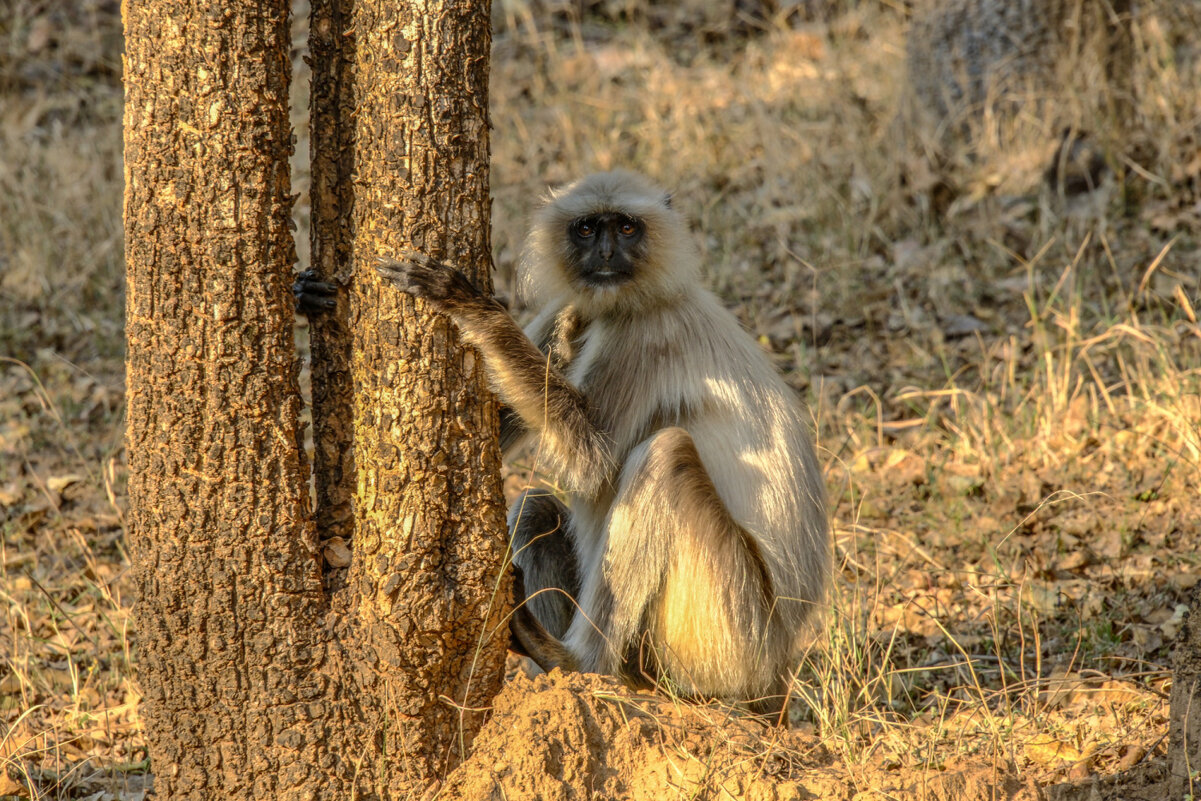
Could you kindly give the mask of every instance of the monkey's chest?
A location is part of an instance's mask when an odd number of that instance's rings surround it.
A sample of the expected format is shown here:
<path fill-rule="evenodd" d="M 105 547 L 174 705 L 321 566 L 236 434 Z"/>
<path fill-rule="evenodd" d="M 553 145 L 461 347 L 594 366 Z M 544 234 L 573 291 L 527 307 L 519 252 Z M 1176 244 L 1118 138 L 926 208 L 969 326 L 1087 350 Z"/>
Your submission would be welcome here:
<path fill-rule="evenodd" d="M 625 344 L 616 336 L 588 337 L 577 359 L 570 367 L 567 376 L 586 398 L 594 421 L 612 441 L 617 466 L 624 462 L 631 449 L 659 429 L 670 425 L 685 425 L 689 410 L 697 401 L 698 392 L 678 349 L 669 343 L 641 342 L 638 347 L 621 347 Z"/>

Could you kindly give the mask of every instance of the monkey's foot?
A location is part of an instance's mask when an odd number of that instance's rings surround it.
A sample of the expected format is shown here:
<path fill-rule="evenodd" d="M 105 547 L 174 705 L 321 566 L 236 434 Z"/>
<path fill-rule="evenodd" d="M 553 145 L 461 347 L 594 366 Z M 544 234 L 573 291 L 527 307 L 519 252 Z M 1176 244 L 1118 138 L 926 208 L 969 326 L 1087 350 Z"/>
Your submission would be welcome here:
<path fill-rule="evenodd" d="M 548 632 L 539 620 L 533 615 L 525 601 L 524 574 L 517 565 L 513 565 L 514 577 L 514 585 L 517 601 L 517 605 L 510 620 L 510 629 L 512 637 L 512 650 L 535 661 L 539 667 L 548 672 L 556 667 L 569 671 L 579 671 L 579 663 L 575 657 L 558 638 Z"/>
<path fill-rule="evenodd" d="M 524 580 L 524 573 L 520 566 L 512 563 L 513 579 L 513 593 L 518 605 L 523 607 L 526 597 L 526 592 Z M 509 650 L 523 657 L 532 658 L 518 636 L 517 630 L 521 625 L 510 620 L 510 641 Z"/>

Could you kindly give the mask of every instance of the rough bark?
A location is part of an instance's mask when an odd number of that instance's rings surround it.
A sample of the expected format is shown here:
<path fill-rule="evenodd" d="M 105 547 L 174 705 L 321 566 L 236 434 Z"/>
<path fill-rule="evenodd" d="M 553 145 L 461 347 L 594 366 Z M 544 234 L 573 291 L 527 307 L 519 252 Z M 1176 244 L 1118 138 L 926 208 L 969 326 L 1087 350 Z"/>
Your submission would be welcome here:
<path fill-rule="evenodd" d="M 508 605 L 508 582 L 499 574 L 506 547 L 496 432 L 497 409 L 479 362 L 460 345 L 449 322 L 379 282 L 374 269 L 377 259 L 411 248 L 456 264 L 480 286 L 490 288 L 487 80 L 490 43 L 489 3 L 440 0 L 399 8 L 383 0 L 356 0 L 353 26 L 357 37 L 355 119 L 354 281 L 350 307 L 355 388 L 356 533 L 349 588 L 358 593 L 359 624 L 369 652 L 362 675 L 383 675 L 383 705 L 368 722 L 380 736 L 370 740 L 379 753 L 400 754 L 401 770 L 392 775 L 391 790 L 398 795 L 442 775 L 461 759 L 482 720 L 476 712 L 501 685 L 508 634 L 501 615 Z"/>
<path fill-rule="evenodd" d="M 1196 797 L 1201 790 L 1201 585 L 1197 585 L 1194 591 L 1187 621 L 1176 641 L 1173 684 L 1170 697 L 1169 744 L 1170 798 Z"/>
<path fill-rule="evenodd" d="M 352 26 L 360 32 L 355 66 L 321 48 L 347 42 L 347 5 L 318 4 L 334 27 L 317 31 L 317 73 L 331 80 L 317 95 L 315 184 L 315 256 L 326 275 L 353 266 L 353 291 L 327 332 L 338 353 L 314 372 L 315 394 L 330 390 L 325 443 L 350 441 L 345 427 L 353 424 L 354 462 L 327 458 L 318 514 L 328 533 L 345 532 L 347 510 L 354 508 L 353 563 L 335 595 L 324 587 L 315 526 L 308 516 L 305 462 L 297 438 L 300 400 L 292 342 L 288 0 L 245 0 L 210 8 L 181 0 L 127 0 L 126 215 L 130 541 L 139 589 L 138 654 L 157 797 L 165 799 L 365 799 L 418 797 L 462 758 L 503 675 L 508 585 L 500 578 L 506 543 L 493 401 L 477 361 L 459 345 L 449 325 L 390 289 L 382 292 L 373 270 L 378 256 L 409 245 L 457 262 L 483 286 L 489 283 L 487 68 L 490 35 L 488 4 L 438 4 L 398 12 L 387 2 L 356 8 Z M 343 472 L 356 469 L 353 505 Z M 351 411 L 345 405 L 348 374 L 354 381 Z M 353 330 L 350 372 L 344 342 Z"/>
<path fill-rule="evenodd" d="M 291 329 L 288 79 L 288 0 L 200 5 L 182 0 L 128 0 L 125 6 L 125 242 L 127 266 L 127 372 L 130 545 L 140 594 L 137 640 L 145 722 L 156 776 L 156 796 L 165 799 L 307 798 L 335 763 L 329 731 L 338 729 L 337 668 L 322 625 L 326 604 L 310 526 L 305 517 L 305 481 L 295 437 L 300 406 Z"/>
<path fill-rule="evenodd" d="M 310 101 L 311 183 L 310 195 L 312 268 L 325 281 L 348 287 L 352 271 L 354 132 L 353 99 L 353 64 L 355 40 L 351 24 L 353 0 L 312 0 L 309 43 L 312 78 Z M 312 410 L 314 433 L 315 518 L 320 538 L 351 539 L 354 522 L 352 501 L 355 485 L 353 438 L 353 387 L 351 377 L 351 336 L 348 324 L 349 296 L 339 292 L 335 310 L 310 318 L 312 366 Z"/>

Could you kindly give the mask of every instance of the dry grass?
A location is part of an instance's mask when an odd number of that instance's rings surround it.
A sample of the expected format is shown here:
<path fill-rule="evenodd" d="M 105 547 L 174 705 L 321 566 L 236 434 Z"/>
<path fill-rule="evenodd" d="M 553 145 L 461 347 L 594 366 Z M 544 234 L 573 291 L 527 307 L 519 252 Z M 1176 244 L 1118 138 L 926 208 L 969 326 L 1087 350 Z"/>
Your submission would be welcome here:
<path fill-rule="evenodd" d="M 905 28 L 894 11 L 867 3 L 826 23 L 700 42 L 687 29 L 516 15 L 497 33 L 493 81 L 495 233 L 499 288 L 508 292 L 527 214 L 547 186 L 595 169 L 632 165 L 672 187 L 707 256 L 706 274 L 810 405 L 828 469 L 840 569 L 827 631 L 797 674 L 796 724 L 811 728 L 849 762 L 945 766 L 974 753 L 988 755 L 1046 783 L 1115 771 L 1163 751 L 1170 644 L 1185 592 L 1201 575 L 1201 343 L 1198 237 L 1201 232 L 1201 77 L 1171 20 L 1141 30 L 1135 159 L 1113 158 L 1122 175 L 1107 199 L 1072 211 L 1038 187 L 1042 161 L 1030 155 L 1026 177 L 1009 163 L 1005 182 L 976 181 L 943 219 L 930 216 L 921 193 L 898 179 L 926 169 L 895 132 Z M 139 798 L 147 768 L 138 719 L 123 524 L 119 88 L 113 5 L 82 0 L 69 10 L 22 1 L 0 30 L 0 500 L 4 662 L 0 683 L 0 792 L 40 798 Z M 38 20 L 66 13 L 58 39 Z"/>

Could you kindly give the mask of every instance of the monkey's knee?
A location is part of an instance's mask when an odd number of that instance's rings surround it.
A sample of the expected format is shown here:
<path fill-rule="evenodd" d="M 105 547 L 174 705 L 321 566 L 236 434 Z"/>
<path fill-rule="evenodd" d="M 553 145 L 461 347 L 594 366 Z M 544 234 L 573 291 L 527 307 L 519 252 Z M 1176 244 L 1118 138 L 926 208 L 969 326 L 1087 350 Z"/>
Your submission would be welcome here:
<path fill-rule="evenodd" d="M 627 495 L 638 487 L 649 486 L 664 488 L 672 486 L 670 479 L 696 473 L 704 474 L 704 469 L 691 435 L 685 429 L 678 427 L 668 427 L 658 431 L 631 451 L 630 455 L 622 472 L 619 495 Z"/>
<path fill-rule="evenodd" d="M 668 427 L 657 432 L 633 452 L 622 475 L 619 495 L 628 503 L 659 515 L 665 512 L 683 518 L 674 521 L 675 527 L 687 529 L 705 521 L 730 523 L 729 516 L 717 493 L 713 480 L 701 458 L 691 434 L 681 427 Z"/>
<path fill-rule="evenodd" d="M 535 616 L 552 636 L 562 637 L 574 615 L 580 582 L 574 546 L 567 530 L 569 511 L 553 494 L 544 490 L 532 489 L 523 492 L 510 508 L 508 521 L 514 563 L 522 569 L 527 597 L 523 599 Z"/>
<path fill-rule="evenodd" d="M 695 447 L 690 433 L 683 428 L 676 426 L 671 426 L 658 430 L 649 440 L 651 454 L 663 458 L 673 455 L 685 455 L 690 451 L 695 454 Z"/>

